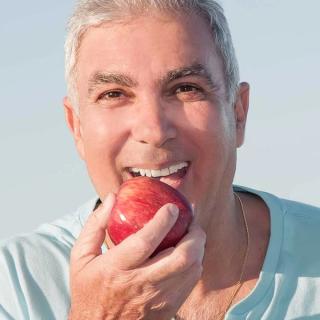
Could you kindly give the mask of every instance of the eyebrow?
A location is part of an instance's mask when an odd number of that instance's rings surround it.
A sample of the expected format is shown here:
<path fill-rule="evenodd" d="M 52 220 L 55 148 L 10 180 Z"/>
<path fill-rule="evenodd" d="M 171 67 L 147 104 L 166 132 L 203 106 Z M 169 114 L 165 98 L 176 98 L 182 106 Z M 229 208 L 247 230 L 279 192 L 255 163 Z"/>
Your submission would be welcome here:
<path fill-rule="evenodd" d="M 93 77 L 89 80 L 89 84 L 88 93 L 90 94 L 100 85 L 111 83 L 121 85 L 119 86 L 134 87 L 138 85 L 139 84 L 130 77 L 124 74 L 116 73 L 102 72 L 98 72 L 93 75 Z"/>
<path fill-rule="evenodd" d="M 169 71 L 165 77 L 161 80 L 159 81 L 163 84 L 167 84 L 175 80 L 189 76 L 199 76 L 205 79 L 208 84 L 213 87 L 215 87 L 216 86 L 212 79 L 210 74 L 205 67 L 205 66 L 199 63 L 195 63 L 191 65 L 179 68 Z"/>
<path fill-rule="evenodd" d="M 162 85 L 166 85 L 173 81 L 189 76 L 199 76 L 203 78 L 211 87 L 216 87 L 216 85 L 213 81 L 210 75 L 205 66 L 199 63 L 194 63 L 194 64 L 171 70 L 162 78 L 160 79 L 159 83 Z M 108 84 L 116 84 L 121 86 L 130 87 L 134 87 L 138 86 L 138 82 L 133 79 L 128 75 L 122 73 L 102 72 L 96 72 L 89 80 L 89 84 L 88 93 L 91 94 L 99 85 Z"/>

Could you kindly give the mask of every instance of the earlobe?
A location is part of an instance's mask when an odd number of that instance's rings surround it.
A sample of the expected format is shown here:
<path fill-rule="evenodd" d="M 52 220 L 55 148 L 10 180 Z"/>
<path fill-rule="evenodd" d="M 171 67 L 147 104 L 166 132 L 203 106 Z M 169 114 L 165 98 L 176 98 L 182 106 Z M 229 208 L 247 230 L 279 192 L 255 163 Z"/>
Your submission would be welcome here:
<path fill-rule="evenodd" d="M 79 116 L 72 105 L 68 97 L 65 97 L 63 100 L 64 109 L 66 122 L 74 139 L 78 153 L 83 160 L 85 158 L 83 142 L 83 139 L 81 131 L 81 125 Z"/>
<path fill-rule="evenodd" d="M 249 94 L 250 88 L 248 83 L 244 82 L 243 82 L 241 83 L 240 84 L 239 89 L 237 97 L 235 104 L 235 119 L 236 123 L 237 139 L 237 147 L 239 147 L 243 144 L 245 135 L 245 130 L 248 111 L 249 105 Z"/>

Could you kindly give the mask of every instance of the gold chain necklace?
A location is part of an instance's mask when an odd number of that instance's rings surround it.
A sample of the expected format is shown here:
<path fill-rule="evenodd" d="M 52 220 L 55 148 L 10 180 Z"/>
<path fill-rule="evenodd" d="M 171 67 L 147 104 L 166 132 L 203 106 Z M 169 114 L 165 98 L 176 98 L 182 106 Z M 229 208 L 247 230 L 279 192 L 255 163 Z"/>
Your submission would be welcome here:
<path fill-rule="evenodd" d="M 246 249 L 242 265 L 241 267 L 241 271 L 239 281 L 237 282 L 236 287 L 232 295 L 228 304 L 219 320 L 223 320 L 225 315 L 231 306 L 236 296 L 241 288 L 243 284 L 243 276 L 245 269 L 246 263 L 247 261 L 250 244 L 249 230 L 248 225 L 246 218 L 246 213 L 241 199 L 235 192 L 234 194 L 237 198 L 240 204 L 241 208 L 242 217 L 244 222 L 246 233 Z"/>
<path fill-rule="evenodd" d="M 246 263 L 247 261 L 250 244 L 249 230 L 248 225 L 246 218 L 246 214 L 244 208 L 241 198 L 235 193 L 234 194 L 237 198 L 239 202 L 240 203 L 242 216 L 245 227 L 246 233 L 246 249 L 243 261 L 242 263 L 240 277 L 238 282 L 236 283 L 236 287 L 227 305 L 227 306 L 223 312 L 217 315 L 222 314 L 220 318 L 217 320 L 223 320 L 225 315 L 231 306 L 236 296 L 241 288 L 243 284 L 242 279 L 243 281 L 243 276 L 245 269 Z M 173 320 L 177 320 L 177 316 L 171 319 Z"/>

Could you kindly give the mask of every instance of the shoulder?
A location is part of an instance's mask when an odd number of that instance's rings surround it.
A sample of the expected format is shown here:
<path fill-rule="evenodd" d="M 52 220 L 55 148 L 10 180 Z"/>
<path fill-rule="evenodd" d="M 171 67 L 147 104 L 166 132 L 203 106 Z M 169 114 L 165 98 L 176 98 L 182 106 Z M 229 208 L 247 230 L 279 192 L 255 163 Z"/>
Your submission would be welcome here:
<path fill-rule="evenodd" d="M 271 239 L 269 245 L 269 250 L 276 247 L 282 255 L 283 261 L 287 261 L 289 265 L 312 267 L 320 268 L 320 258 L 318 252 L 318 245 L 320 242 L 320 208 L 307 204 L 278 197 L 270 193 L 249 188 L 240 186 L 235 186 L 235 191 L 242 191 L 252 193 L 260 197 L 265 203 L 269 210 L 271 221 Z"/>
<path fill-rule="evenodd" d="M 9 254 L 20 259 L 25 254 L 35 254 L 40 255 L 39 258 L 43 258 L 49 253 L 58 253 L 55 250 L 67 251 L 72 247 L 82 228 L 87 215 L 89 215 L 94 206 L 94 202 L 91 200 L 80 207 L 73 213 L 64 216 L 49 223 L 45 223 L 41 225 L 36 229 L 29 233 L 20 234 L 0 241 L 0 251 L 2 254 L 7 252 Z"/>
<path fill-rule="evenodd" d="M 287 215 L 296 217 L 297 219 L 309 221 L 310 220 L 314 221 L 316 223 L 320 223 L 320 208 L 304 203 L 285 199 L 280 199 L 283 205 L 285 211 Z"/>
<path fill-rule="evenodd" d="M 281 248 L 277 268 L 277 279 L 275 284 L 278 289 L 278 294 L 282 294 L 284 305 L 288 305 L 288 316 L 292 314 L 292 318 L 314 314 L 318 314 L 320 311 L 318 300 L 320 292 L 320 257 L 319 253 L 320 233 L 320 209 L 314 206 L 299 202 L 285 199 L 280 199 L 285 210 L 282 229 L 283 233 L 281 244 Z"/>
<path fill-rule="evenodd" d="M 240 186 L 235 185 L 234 187 L 235 191 L 239 191 L 246 192 L 253 194 L 261 198 L 267 206 L 271 214 L 275 212 L 285 217 L 285 219 L 299 219 L 308 221 L 309 220 L 313 220 L 315 223 L 320 222 L 320 208 L 304 203 L 296 201 L 285 199 L 268 192 L 258 190 L 251 188 Z"/>
<path fill-rule="evenodd" d="M 285 211 L 284 222 L 284 236 L 283 243 L 285 251 L 293 253 L 291 255 L 296 255 L 300 251 L 302 262 L 305 266 L 309 262 L 313 264 L 314 267 L 316 264 L 320 271 L 320 257 L 318 251 L 320 240 L 320 209 L 314 206 L 299 202 L 283 199 L 281 199 Z"/>
<path fill-rule="evenodd" d="M 290 200 L 286 199 L 278 198 L 278 200 L 281 205 L 283 212 L 283 221 L 284 243 L 288 242 L 289 240 L 295 244 L 307 245 L 309 242 L 309 247 L 318 246 L 315 244 L 320 242 L 320 208 L 304 203 Z"/>
<path fill-rule="evenodd" d="M 26 317 L 40 318 L 44 316 L 48 319 L 62 318 L 66 316 L 64 313 L 67 308 L 69 301 L 69 278 L 69 259 L 71 250 L 82 228 L 84 221 L 94 207 L 94 201 L 91 200 L 75 212 L 65 216 L 50 223 L 45 223 L 31 233 L 22 234 L 0 241 L 0 281 L 1 285 L 0 296 L 0 306 L 5 309 L 0 311 L 0 317 L 2 312 L 5 312 L 14 318 L 22 319 Z"/>
<path fill-rule="evenodd" d="M 279 258 L 277 268 L 278 272 L 289 279 L 300 277 L 304 285 L 312 283 L 317 285 L 317 294 L 320 294 L 320 257 L 319 253 L 320 233 L 320 209 L 314 206 L 304 203 L 281 198 L 271 195 L 273 201 L 278 203 L 277 208 L 282 210 L 271 210 L 271 218 L 274 222 L 271 231 L 271 239 L 278 240 L 273 242 L 273 248 L 279 248 Z"/>

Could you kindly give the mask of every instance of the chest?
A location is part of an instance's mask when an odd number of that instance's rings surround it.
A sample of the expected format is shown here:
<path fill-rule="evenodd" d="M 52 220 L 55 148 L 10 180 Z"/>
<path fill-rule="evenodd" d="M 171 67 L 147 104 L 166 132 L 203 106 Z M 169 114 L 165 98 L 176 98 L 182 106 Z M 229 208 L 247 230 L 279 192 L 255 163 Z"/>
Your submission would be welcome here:
<path fill-rule="evenodd" d="M 247 297 L 251 292 L 255 286 L 258 279 L 256 278 L 247 281 L 243 283 L 234 299 L 233 296 L 237 288 L 236 286 L 235 286 L 221 290 L 218 292 L 213 292 L 209 293 L 205 296 L 200 296 L 196 290 L 193 291 L 183 305 L 181 306 L 175 319 L 178 320 L 222 320 L 227 310 L 227 306 L 231 303 L 230 307 Z"/>

